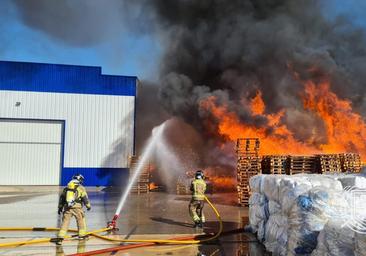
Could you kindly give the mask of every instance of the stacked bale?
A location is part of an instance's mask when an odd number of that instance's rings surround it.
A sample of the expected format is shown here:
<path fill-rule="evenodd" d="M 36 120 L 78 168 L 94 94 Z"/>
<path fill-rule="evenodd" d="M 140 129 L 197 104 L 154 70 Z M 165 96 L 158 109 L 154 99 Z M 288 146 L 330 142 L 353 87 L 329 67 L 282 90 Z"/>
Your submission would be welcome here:
<path fill-rule="evenodd" d="M 366 178 L 361 176 L 325 175 L 315 174 L 309 175 L 300 174 L 292 176 L 282 175 L 258 175 L 250 179 L 251 188 L 253 192 L 250 198 L 249 217 L 251 230 L 256 233 L 258 240 L 264 243 L 266 249 L 276 255 L 319 255 L 365 255 L 366 251 L 353 248 L 365 248 L 366 234 L 354 232 L 344 224 L 351 221 L 355 206 L 364 205 L 364 199 L 361 195 L 358 201 L 354 202 L 351 192 L 343 190 L 343 180 L 347 179 L 345 183 L 366 187 Z M 366 212 L 360 207 L 357 217 L 361 216 L 366 217 Z M 360 253 L 348 254 L 354 250 Z"/>

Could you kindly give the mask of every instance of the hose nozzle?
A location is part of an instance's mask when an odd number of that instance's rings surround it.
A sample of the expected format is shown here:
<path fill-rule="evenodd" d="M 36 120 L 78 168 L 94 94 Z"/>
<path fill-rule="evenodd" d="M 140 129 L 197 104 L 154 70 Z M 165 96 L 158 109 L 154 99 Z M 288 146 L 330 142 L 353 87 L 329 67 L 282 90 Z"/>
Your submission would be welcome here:
<path fill-rule="evenodd" d="M 119 215 L 117 214 L 115 214 L 112 220 L 112 221 L 107 222 L 107 228 L 108 228 L 112 231 L 118 231 L 118 228 L 116 226 L 116 222 L 119 217 Z"/>

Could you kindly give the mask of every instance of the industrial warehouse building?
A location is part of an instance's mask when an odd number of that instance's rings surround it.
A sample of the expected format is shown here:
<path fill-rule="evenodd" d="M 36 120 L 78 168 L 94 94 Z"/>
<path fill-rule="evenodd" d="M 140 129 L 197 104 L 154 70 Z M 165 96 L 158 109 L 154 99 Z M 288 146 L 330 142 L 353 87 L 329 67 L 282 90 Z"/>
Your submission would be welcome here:
<path fill-rule="evenodd" d="M 102 75 L 100 67 L 94 67 L 0 61 L 0 185 L 65 185 L 74 173 L 82 173 L 85 177 L 85 186 L 104 186 L 118 184 L 121 179 L 128 179 L 128 159 L 134 152 L 135 111 L 137 82 L 137 77 Z"/>

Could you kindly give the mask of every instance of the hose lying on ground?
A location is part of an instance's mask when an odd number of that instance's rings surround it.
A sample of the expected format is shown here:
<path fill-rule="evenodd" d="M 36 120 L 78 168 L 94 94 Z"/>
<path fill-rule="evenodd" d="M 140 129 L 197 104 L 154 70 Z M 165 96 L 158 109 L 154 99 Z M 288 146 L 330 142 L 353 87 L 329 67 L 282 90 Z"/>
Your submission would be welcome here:
<path fill-rule="evenodd" d="M 203 243 L 214 240 L 219 237 L 223 230 L 223 225 L 221 217 L 218 211 L 207 197 L 204 198 L 208 203 L 215 213 L 219 221 L 219 231 L 215 234 L 211 236 L 200 236 L 180 237 L 169 239 L 120 239 L 112 238 L 97 234 L 110 230 L 110 228 L 105 228 L 91 231 L 86 234 L 105 240 L 113 242 L 134 243 L 146 243 L 143 245 L 132 245 L 128 248 L 135 248 L 143 246 L 153 245 L 158 244 L 196 244 Z M 55 238 L 42 238 L 29 241 L 20 241 L 5 243 L 0 244 L 0 248 L 5 247 L 17 246 L 33 244 L 51 242 Z M 32 231 L 56 231 L 60 228 L 0 228 L 0 231 L 19 231 L 23 230 Z M 75 237 L 69 235 L 65 237 L 65 240 Z M 81 254 L 75 254 L 78 255 L 96 255 L 94 254 L 83 253 Z M 110 251 L 108 250 L 112 249 L 116 251 L 118 247 L 113 248 L 104 249 Z M 71 232 L 75 232 L 75 230 L 70 230 Z"/>

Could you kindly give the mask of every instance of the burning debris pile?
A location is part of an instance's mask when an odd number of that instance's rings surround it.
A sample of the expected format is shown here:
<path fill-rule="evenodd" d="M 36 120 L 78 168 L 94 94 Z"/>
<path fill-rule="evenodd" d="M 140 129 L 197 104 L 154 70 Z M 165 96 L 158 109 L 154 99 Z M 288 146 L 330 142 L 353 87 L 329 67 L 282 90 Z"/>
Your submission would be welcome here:
<path fill-rule="evenodd" d="M 235 169 L 235 152 L 227 150 L 240 138 L 261 138 L 260 155 L 291 154 L 301 155 L 324 154 L 335 154 L 339 152 L 356 152 L 366 159 L 366 124 L 363 117 L 366 112 L 363 98 L 365 94 L 363 83 L 366 79 L 363 69 L 366 57 L 365 41 L 362 33 L 345 20 L 330 21 L 324 17 L 319 1 L 264 0 L 248 1 L 237 0 L 228 2 L 215 0 L 213 1 L 178 1 L 167 5 L 165 1 L 154 1 L 152 7 L 156 14 L 154 21 L 164 29 L 163 33 L 168 42 L 161 68 L 161 85 L 159 95 L 161 103 L 170 114 L 181 118 L 195 128 L 206 143 L 200 150 L 201 168 L 224 166 L 228 176 L 233 174 L 230 170 Z M 292 172 L 311 172 L 313 159 L 299 158 L 292 158 Z"/>
<path fill-rule="evenodd" d="M 361 169 L 361 159 L 359 154 L 352 153 L 332 154 L 320 154 L 304 156 L 280 155 L 259 155 L 260 147 L 260 140 L 257 138 L 243 138 L 237 140 L 236 150 L 238 155 L 237 168 L 237 179 L 238 201 L 240 205 L 248 206 L 250 193 L 249 179 L 258 174 L 285 174 L 289 175 L 300 174 L 317 174 L 344 173 L 348 172 L 353 173 L 359 173 Z"/>

